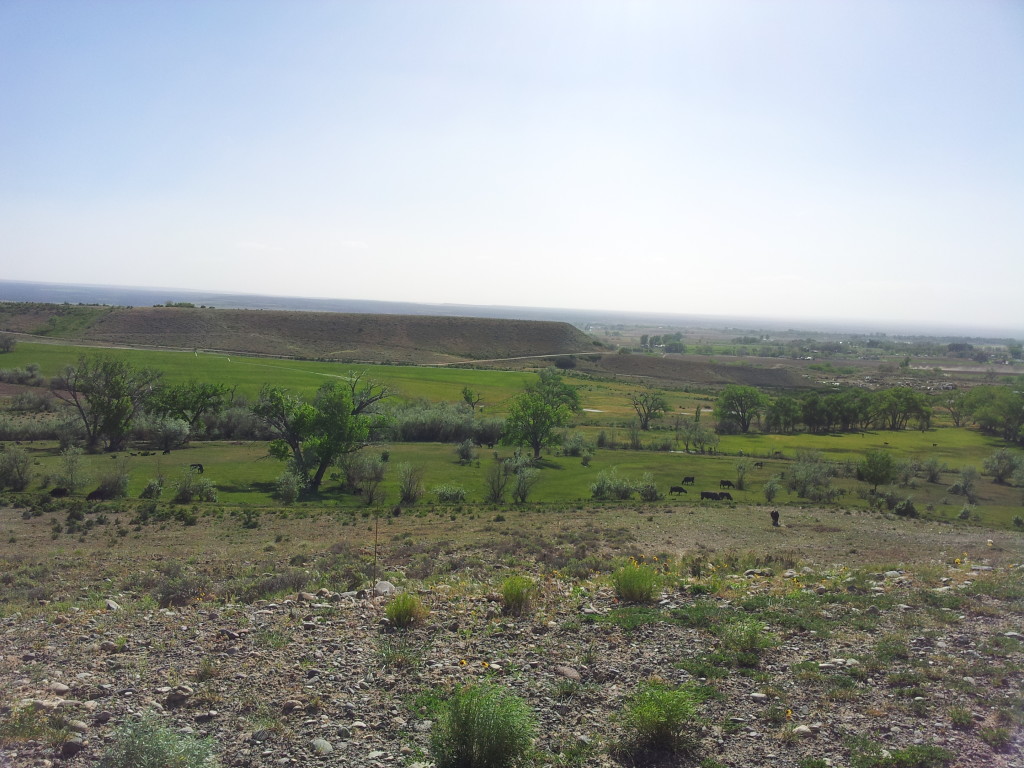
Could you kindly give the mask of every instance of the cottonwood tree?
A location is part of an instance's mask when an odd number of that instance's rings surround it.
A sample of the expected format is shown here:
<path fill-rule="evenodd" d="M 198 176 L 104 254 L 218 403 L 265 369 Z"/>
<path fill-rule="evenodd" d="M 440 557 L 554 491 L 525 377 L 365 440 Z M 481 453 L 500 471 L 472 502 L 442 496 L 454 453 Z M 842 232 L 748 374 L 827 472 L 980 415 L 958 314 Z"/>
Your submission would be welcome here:
<path fill-rule="evenodd" d="M 205 416 L 218 414 L 228 406 L 233 398 L 234 389 L 224 384 L 217 384 L 190 380 L 185 383 L 162 387 L 156 391 L 148 410 L 159 415 L 179 419 L 187 422 L 190 434 L 194 435 L 203 428 L 202 420 Z"/>
<path fill-rule="evenodd" d="M 62 375 L 52 383 L 52 390 L 55 397 L 71 406 L 77 412 L 84 430 L 87 450 L 94 451 L 103 445 L 110 451 L 123 450 L 127 441 L 133 420 L 154 392 L 163 373 L 152 369 L 139 368 L 125 361 L 107 357 L 90 357 L 82 355 L 76 365 L 66 367 Z"/>
<path fill-rule="evenodd" d="M 580 397 L 577 389 L 565 383 L 561 375 L 553 367 L 542 371 L 537 382 L 513 399 L 505 425 L 502 443 L 510 445 L 528 445 L 533 451 L 533 459 L 539 458 L 542 448 L 557 441 L 556 430 L 567 425 L 574 414 L 580 412 Z"/>
<path fill-rule="evenodd" d="M 1024 466 L 1024 458 L 1006 448 L 1002 448 L 983 460 L 983 468 L 986 473 L 992 476 L 994 481 L 998 484 L 1004 484 L 1016 471 L 1019 467 Z"/>
<path fill-rule="evenodd" d="M 754 419 L 758 417 L 766 405 L 767 397 L 754 387 L 742 385 L 728 385 L 722 391 L 716 403 L 714 411 L 716 418 L 720 423 L 734 421 L 742 433 L 747 433 Z"/>
<path fill-rule="evenodd" d="M 650 422 L 668 410 L 669 406 L 667 401 L 663 394 L 650 388 L 637 392 L 629 394 L 630 404 L 637 413 L 640 429 L 646 431 L 650 429 Z"/>
<path fill-rule="evenodd" d="M 251 407 L 253 414 L 267 426 L 274 436 L 269 447 L 270 455 L 281 460 L 288 460 L 310 490 L 318 491 L 328 468 L 347 455 L 367 445 L 372 421 L 372 406 L 388 395 L 385 387 L 363 382 L 357 377 L 347 383 L 332 381 L 324 383 L 317 392 L 312 402 L 307 402 L 280 387 L 265 385 L 262 389 L 258 401 Z"/>

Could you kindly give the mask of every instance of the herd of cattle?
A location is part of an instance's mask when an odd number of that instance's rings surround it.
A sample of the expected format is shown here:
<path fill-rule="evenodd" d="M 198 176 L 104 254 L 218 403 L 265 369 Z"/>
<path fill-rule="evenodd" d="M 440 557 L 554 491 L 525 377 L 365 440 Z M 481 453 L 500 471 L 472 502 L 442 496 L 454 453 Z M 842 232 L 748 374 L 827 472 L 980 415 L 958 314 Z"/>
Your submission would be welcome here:
<path fill-rule="evenodd" d="M 710 500 L 714 501 L 725 500 L 731 501 L 734 499 L 729 492 L 724 490 L 720 491 L 700 491 L 700 500 Z M 686 494 L 689 492 L 682 486 L 695 484 L 695 476 L 687 476 L 682 479 L 681 485 L 674 485 L 670 487 L 669 494 Z M 721 480 L 719 484 L 721 489 L 731 488 L 735 488 L 734 482 L 728 480 Z"/>

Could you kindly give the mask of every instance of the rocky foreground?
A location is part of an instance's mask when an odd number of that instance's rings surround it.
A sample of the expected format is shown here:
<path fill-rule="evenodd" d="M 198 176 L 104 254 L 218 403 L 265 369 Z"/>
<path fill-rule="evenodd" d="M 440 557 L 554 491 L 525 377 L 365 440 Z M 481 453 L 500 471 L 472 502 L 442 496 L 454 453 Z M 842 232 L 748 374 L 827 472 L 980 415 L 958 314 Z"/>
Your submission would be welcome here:
<path fill-rule="evenodd" d="M 212 738 L 223 766 L 430 766 L 429 742 L 435 712 L 453 686 L 485 678 L 506 686 L 527 701 L 539 720 L 532 765 L 545 766 L 699 765 L 704 766 L 886 766 L 891 765 L 1024 766 L 1021 737 L 1024 646 L 1020 566 L 938 563 L 929 573 L 747 570 L 724 574 L 711 567 L 698 578 L 676 578 L 650 606 L 620 604 L 606 577 L 577 580 L 550 573 L 535 577 L 539 589 L 531 610 L 521 617 L 506 616 L 495 583 L 464 581 L 401 585 L 417 593 L 431 613 L 408 630 L 390 627 L 384 613 L 392 587 L 382 583 L 376 594 L 300 593 L 277 600 L 234 605 L 209 598 L 182 607 L 160 608 L 149 596 L 113 592 L 106 600 L 28 609 L 0 620 L 0 766 L 95 765 L 122 724 L 151 711 L 182 733 Z M 700 749 L 681 755 L 630 752 L 619 712 L 641 680 L 704 683 L 710 693 L 694 726 Z M 717 628 L 741 616 L 763 622 L 751 656 L 732 655 Z M 895 762 L 913 745 L 941 747 L 927 763 Z M 47 724 L 46 736 L 13 727 L 15 723 Z"/>

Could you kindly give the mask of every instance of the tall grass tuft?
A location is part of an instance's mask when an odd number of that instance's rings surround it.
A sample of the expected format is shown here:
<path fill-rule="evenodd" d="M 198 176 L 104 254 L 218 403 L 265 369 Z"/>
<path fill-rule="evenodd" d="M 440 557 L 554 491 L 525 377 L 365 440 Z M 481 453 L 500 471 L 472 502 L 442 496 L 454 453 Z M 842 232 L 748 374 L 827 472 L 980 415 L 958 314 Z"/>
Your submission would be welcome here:
<path fill-rule="evenodd" d="M 506 768 L 521 762 L 529 750 L 536 727 L 536 720 L 528 705 L 515 695 L 500 687 L 485 682 L 457 689 L 439 714 L 431 735 L 430 752 L 438 768 Z"/>
<path fill-rule="evenodd" d="M 647 681 L 641 683 L 637 692 L 625 703 L 621 716 L 626 733 L 623 747 L 625 751 L 634 753 L 646 751 L 685 753 L 694 751 L 698 743 L 698 729 L 697 706 L 702 696 L 693 690 L 685 687 L 676 688 L 660 682 Z"/>
<path fill-rule="evenodd" d="M 653 598 L 658 579 L 658 573 L 651 567 L 632 560 L 628 564 L 621 567 L 612 574 L 612 581 L 616 594 L 621 601 L 633 603 L 649 603 Z"/>
<path fill-rule="evenodd" d="M 531 611 L 534 596 L 536 592 L 536 586 L 532 580 L 526 577 L 518 575 L 512 575 L 505 579 L 502 585 L 503 610 L 505 614 L 513 616 L 521 616 Z"/>
<path fill-rule="evenodd" d="M 392 626 L 401 629 L 407 628 L 424 620 L 429 613 L 418 596 L 409 592 L 404 592 L 397 595 L 390 601 L 385 610 L 385 615 Z"/>

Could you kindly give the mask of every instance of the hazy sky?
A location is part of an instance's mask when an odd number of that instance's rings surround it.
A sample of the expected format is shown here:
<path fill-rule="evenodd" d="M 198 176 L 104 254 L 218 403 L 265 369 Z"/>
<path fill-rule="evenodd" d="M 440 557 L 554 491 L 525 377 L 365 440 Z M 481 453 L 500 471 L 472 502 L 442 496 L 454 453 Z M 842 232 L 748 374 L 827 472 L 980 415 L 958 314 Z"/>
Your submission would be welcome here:
<path fill-rule="evenodd" d="M 188 288 L 326 297 L 811 318 L 898 320 L 977 326 L 1024 328 L 1024 3 L 1017 0 L 708 0 L 624 1 L 240 0 L 1 0 L 0 5 L 0 276 L 9 279 Z"/>

